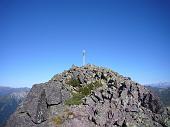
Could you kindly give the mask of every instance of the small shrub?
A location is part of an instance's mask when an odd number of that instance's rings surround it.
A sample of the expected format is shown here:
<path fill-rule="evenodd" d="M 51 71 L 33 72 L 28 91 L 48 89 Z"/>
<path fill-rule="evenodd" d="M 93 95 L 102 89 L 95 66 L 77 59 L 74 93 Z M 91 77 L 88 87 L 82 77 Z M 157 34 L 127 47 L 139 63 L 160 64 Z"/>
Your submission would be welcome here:
<path fill-rule="evenodd" d="M 57 116 L 53 118 L 53 121 L 55 125 L 59 125 L 63 123 L 63 121 L 61 117 L 59 116 Z"/>
<path fill-rule="evenodd" d="M 102 86 L 102 83 L 100 81 L 96 81 L 94 84 L 94 89 L 95 89 Z"/>
<path fill-rule="evenodd" d="M 76 79 L 70 79 L 68 83 L 70 85 L 74 87 L 80 87 L 80 81 Z"/>
<path fill-rule="evenodd" d="M 80 88 L 78 92 L 82 94 L 84 96 L 88 96 L 91 92 L 92 89 L 93 91 L 93 84 L 92 83 L 85 86 Z"/>
<path fill-rule="evenodd" d="M 63 114 L 62 112 L 60 115 L 56 116 L 52 119 L 53 123 L 57 126 L 59 126 L 64 123 L 67 119 L 71 119 L 75 117 L 75 114 L 71 111 L 68 109 L 66 109 Z"/>

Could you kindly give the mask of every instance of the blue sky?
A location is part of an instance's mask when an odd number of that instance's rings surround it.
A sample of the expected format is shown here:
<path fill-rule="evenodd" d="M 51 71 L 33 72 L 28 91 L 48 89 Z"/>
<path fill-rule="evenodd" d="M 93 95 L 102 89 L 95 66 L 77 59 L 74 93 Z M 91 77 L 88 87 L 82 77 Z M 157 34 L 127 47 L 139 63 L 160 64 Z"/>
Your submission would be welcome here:
<path fill-rule="evenodd" d="M 170 81 L 170 0 L 96 0 L 79 0 L 75 1 L 65 0 L 1 0 L 0 3 L 0 85 L 6 86 L 21 87 L 26 86 L 30 87 L 35 83 L 39 83 L 47 81 L 55 74 L 61 72 L 70 68 L 72 64 L 81 66 L 82 62 L 82 50 L 86 48 L 87 54 L 87 63 L 89 63 L 110 68 L 123 75 L 131 77 L 131 79 L 140 83 L 152 83 L 162 81 Z"/>

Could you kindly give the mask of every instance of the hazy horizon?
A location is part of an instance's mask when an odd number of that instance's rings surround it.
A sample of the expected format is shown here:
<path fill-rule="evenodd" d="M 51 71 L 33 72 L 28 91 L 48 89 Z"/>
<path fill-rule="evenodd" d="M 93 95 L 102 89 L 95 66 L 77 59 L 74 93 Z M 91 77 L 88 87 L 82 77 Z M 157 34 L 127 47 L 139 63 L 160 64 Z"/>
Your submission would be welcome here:
<path fill-rule="evenodd" d="M 34 84 L 44 83 L 50 80 L 55 74 L 54 74 L 54 75 L 50 77 L 50 78 L 45 81 L 44 79 L 44 81 L 42 80 L 38 82 L 39 81 L 35 82 L 31 83 L 33 84 L 26 84 L 12 85 L 8 84 L 10 85 L 6 85 L 0 84 L 0 87 L 4 87 L 17 88 L 25 88 L 23 87 L 27 88 L 31 88 Z M 161 83 L 168 83 L 169 85 L 170 81 L 163 81 L 153 82 L 141 83 L 137 81 L 133 80 L 132 76 L 131 79 L 132 80 L 139 83 L 143 85 L 147 85 L 155 87 L 153 86 L 157 85 L 156 86 Z M 127 76 L 128 78 L 128 75 L 124 75 L 122 76 Z M 62 72 L 60 72 L 56 73 L 57 74 Z M 81 67 L 80 65 L 79 67 Z M 109 67 L 108 69 L 110 69 Z M 70 67 L 71 69 L 71 66 Z"/>
<path fill-rule="evenodd" d="M 82 65 L 82 51 L 84 48 L 87 52 L 87 63 L 93 64 L 109 68 L 124 76 L 131 77 L 133 80 L 142 84 L 147 84 L 161 82 L 170 82 L 170 16 L 170 1 L 166 0 L 141 0 L 137 1 L 133 0 L 127 1 L 108 0 L 104 1 L 88 0 L 77 1 L 77 0 L 70 1 L 66 0 L 62 1 L 44 0 L 40 1 L 30 0 L 8 0 L 10 1 L 2 0 L 0 2 L 0 48 L 0 85 L 15 87 L 30 87 L 34 84 L 48 81 L 53 76 L 58 73 L 68 69 L 74 64 L 80 66 Z"/>

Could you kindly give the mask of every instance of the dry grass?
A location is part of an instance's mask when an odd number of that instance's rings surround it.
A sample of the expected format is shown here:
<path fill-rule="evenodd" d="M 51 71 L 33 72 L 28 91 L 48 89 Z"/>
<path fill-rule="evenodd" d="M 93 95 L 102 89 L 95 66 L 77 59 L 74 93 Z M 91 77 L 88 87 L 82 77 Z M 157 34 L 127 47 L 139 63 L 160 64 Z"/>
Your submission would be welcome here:
<path fill-rule="evenodd" d="M 63 123 L 63 119 L 59 116 L 57 116 L 52 119 L 55 125 L 61 125 Z"/>

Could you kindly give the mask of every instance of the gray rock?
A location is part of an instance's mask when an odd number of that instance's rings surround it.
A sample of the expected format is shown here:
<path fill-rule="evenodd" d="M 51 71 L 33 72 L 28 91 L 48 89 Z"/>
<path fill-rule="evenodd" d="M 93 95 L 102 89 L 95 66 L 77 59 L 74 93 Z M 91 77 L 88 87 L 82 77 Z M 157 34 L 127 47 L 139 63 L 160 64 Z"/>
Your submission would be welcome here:
<path fill-rule="evenodd" d="M 73 79 L 78 79 L 79 72 L 77 71 L 73 71 Z"/>
<path fill-rule="evenodd" d="M 84 76 L 85 75 L 79 74 L 78 76 L 78 80 L 79 80 L 81 84 L 85 83 Z"/>
<path fill-rule="evenodd" d="M 61 88 L 61 84 L 58 83 L 57 85 L 55 82 L 51 82 L 53 83 L 50 83 L 47 85 L 45 90 L 47 102 L 48 105 L 59 104 L 62 102 L 62 97 Z"/>
<path fill-rule="evenodd" d="M 38 123 L 38 124 L 43 122 L 46 121 L 48 116 L 47 117 L 48 113 L 47 115 L 47 110 L 46 95 L 44 88 L 43 91 L 41 93 L 40 97 L 38 101 L 37 109 L 36 116 L 33 121 L 36 123 Z"/>
<path fill-rule="evenodd" d="M 47 118 L 47 113 L 46 115 L 47 108 L 46 99 L 46 95 L 44 87 L 45 87 L 45 84 L 42 84 L 38 85 L 34 85 L 30 92 L 29 93 L 27 97 L 25 102 L 24 103 L 23 110 L 22 112 L 28 113 L 31 118 L 33 122 L 37 123 L 41 123 L 41 122 L 46 120 Z"/>
<path fill-rule="evenodd" d="M 24 102 L 10 118 L 7 123 L 6 127 L 52 127 L 60 126 L 65 127 L 132 127 L 144 127 L 148 126 L 157 127 L 168 127 L 170 122 L 169 123 L 170 113 L 164 109 L 160 102 L 159 98 L 150 91 L 143 86 L 139 84 L 134 82 L 128 77 L 124 77 L 116 72 L 111 71 L 111 70 L 93 65 L 88 65 L 81 67 L 73 66 L 71 69 L 60 74 L 55 75 L 52 79 L 45 83 L 36 85 L 33 86 Z M 85 87 L 91 83 L 95 83 L 96 81 L 100 82 L 103 86 L 92 90 L 92 92 L 88 95 L 81 97 L 83 92 L 86 93 L 90 89 Z M 72 78 L 80 81 L 80 87 L 86 88 L 85 91 L 79 91 L 80 89 L 73 86 L 68 85 L 67 82 Z M 71 98 L 73 102 L 79 101 L 80 98 L 84 102 L 78 105 L 74 104 L 70 106 L 66 105 L 65 101 Z"/>

